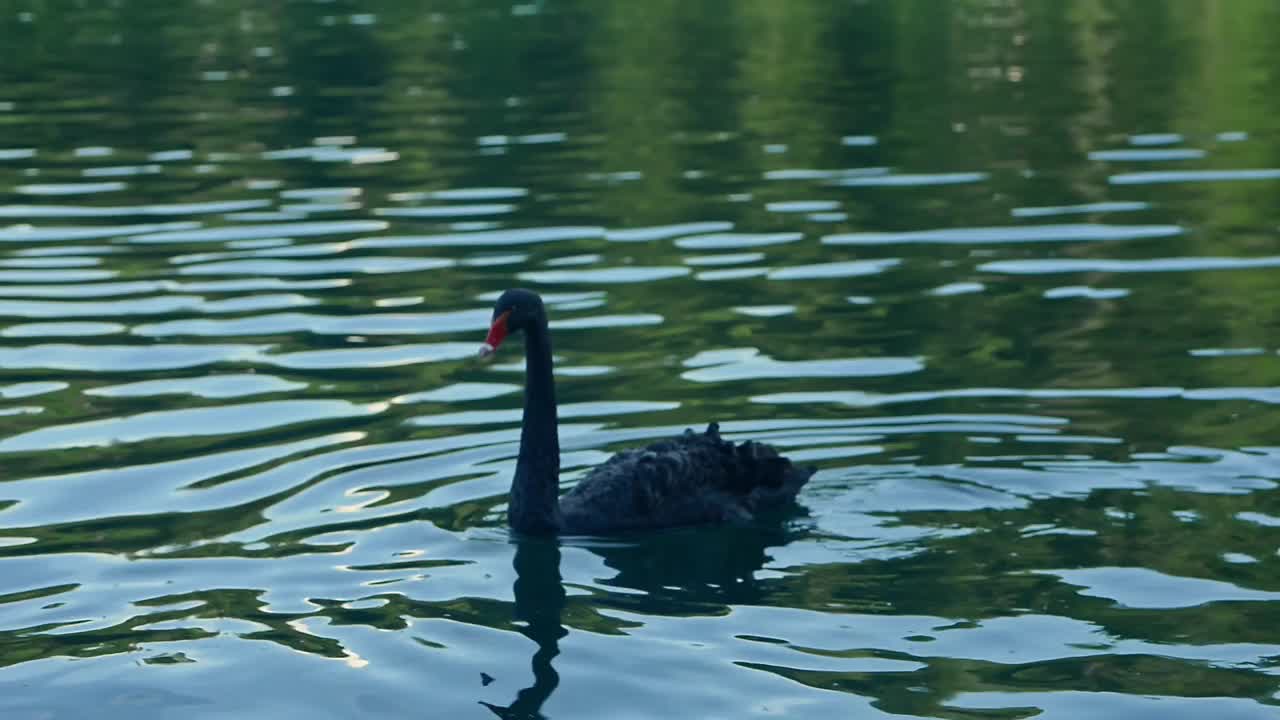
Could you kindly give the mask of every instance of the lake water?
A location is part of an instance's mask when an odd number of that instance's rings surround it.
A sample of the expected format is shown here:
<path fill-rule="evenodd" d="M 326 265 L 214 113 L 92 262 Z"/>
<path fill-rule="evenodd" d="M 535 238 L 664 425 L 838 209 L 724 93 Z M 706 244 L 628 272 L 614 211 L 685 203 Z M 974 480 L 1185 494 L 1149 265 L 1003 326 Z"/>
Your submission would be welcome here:
<path fill-rule="evenodd" d="M 5 4 L 0 69 L 0 717 L 16 719 L 253 718 L 1276 718 L 1280 704 L 1280 5 L 1271 0 L 850 0 L 437 2 L 86 2 Z M 503 519 L 518 437 L 522 368 L 518 342 L 489 365 L 475 360 L 497 293 L 515 285 L 543 292 L 554 324 L 566 487 L 612 451 L 717 419 L 728 437 L 766 440 L 819 469 L 788 518 L 755 526 L 543 541 L 512 538 Z"/>

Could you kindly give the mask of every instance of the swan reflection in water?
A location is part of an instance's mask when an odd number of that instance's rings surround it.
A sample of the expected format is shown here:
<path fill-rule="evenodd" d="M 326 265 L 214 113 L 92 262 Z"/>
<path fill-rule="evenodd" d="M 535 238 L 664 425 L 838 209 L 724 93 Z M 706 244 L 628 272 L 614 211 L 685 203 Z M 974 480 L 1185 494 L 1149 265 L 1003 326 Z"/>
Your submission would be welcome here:
<path fill-rule="evenodd" d="M 517 575 L 513 585 L 515 619 L 525 623 L 522 633 L 538 646 L 532 660 L 534 684 L 519 691 L 514 702 L 507 706 L 500 706 L 483 701 L 479 702 L 503 720 L 545 717 L 540 713 L 541 707 L 559 684 L 559 676 L 551 662 L 559 653 L 559 640 L 569 632 L 560 623 L 567 596 L 560 575 L 560 548 L 557 540 L 537 538 L 518 541 L 513 562 Z"/>
<path fill-rule="evenodd" d="M 514 619 L 524 623 L 521 632 L 538 646 L 531 661 L 534 684 L 519 691 L 513 703 L 505 706 L 479 701 L 503 720 L 528 720 L 542 718 L 541 708 L 558 686 L 561 678 L 551 662 L 560 654 L 559 642 L 570 632 L 561 622 L 568 600 L 560 568 L 562 543 L 569 549 L 584 548 L 602 557 L 605 564 L 618 572 L 612 578 L 591 583 L 643 592 L 577 594 L 573 602 L 623 609 L 646 614 L 703 614 L 728 605 L 760 603 L 783 580 L 761 580 L 756 575 L 768 560 L 767 549 L 785 544 L 794 535 L 780 526 L 701 528 L 660 533 L 635 540 L 559 540 L 555 538 L 522 538 L 514 540 Z"/>

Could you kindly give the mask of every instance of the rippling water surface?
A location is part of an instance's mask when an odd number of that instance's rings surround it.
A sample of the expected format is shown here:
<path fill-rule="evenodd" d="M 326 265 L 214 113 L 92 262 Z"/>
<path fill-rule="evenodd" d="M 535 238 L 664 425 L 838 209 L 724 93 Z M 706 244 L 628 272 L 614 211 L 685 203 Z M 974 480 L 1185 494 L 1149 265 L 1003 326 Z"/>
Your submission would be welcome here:
<path fill-rule="evenodd" d="M 1272 0 L 576 2 L 249 2 L 108 3 L 8 3 L 0 20 L 7 61 L 0 68 L 0 713 L 5 718 L 445 717 L 650 718 L 655 717 L 1274 718 L 1280 709 L 1280 83 L 1280 12 Z M 512 538 L 503 521 L 519 430 L 523 362 L 513 348 L 487 366 L 473 359 L 499 291 L 520 284 L 543 293 L 553 319 L 566 487 L 614 450 L 718 419 L 727 436 L 765 440 L 820 469 L 783 523 L 553 542 Z"/>

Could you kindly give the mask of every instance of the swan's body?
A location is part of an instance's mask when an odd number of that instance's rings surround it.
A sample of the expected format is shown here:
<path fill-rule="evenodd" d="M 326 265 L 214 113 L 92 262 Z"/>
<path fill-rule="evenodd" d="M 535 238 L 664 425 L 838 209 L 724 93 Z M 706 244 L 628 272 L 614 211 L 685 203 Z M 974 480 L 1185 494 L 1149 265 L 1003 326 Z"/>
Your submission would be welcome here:
<path fill-rule="evenodd" d="M 559 494 L 559 449 L 551 348 L 544 306 L 535 292 L 509 289 L 496 302 L 493 324 L 481 355 L 491 354 L 511 330 L 523 330 L 526 337 L 526 386 L 521 441 L 508 512 L 509 524 L 517 531 L 529 533 L 599 534 L 710 523 L 749 522 L 757 512 L 789 504 L 814 470 L 795 466 L 770 446 L 750 441 L 738 444 L 722 439 L 714 422 L 702 434 L 687 430 L 679 436 L 620 453 L 593 470 L 562 498 Z"/>
<path fill-rule="evenodd" d="M 701 435 L 688 430 L 681 436 L 654 443 L 645 448 L 621 452 L 594 470 L 560 500 L 562 525 L 573 532 L 594 533 L 712 523 L 750 521 L 756 512 L 789 503 L 813 471 L 796 467 L 769 446 L 749 441 L 738 445 L 720 438 L 717 425 L 713 423 Z"/>

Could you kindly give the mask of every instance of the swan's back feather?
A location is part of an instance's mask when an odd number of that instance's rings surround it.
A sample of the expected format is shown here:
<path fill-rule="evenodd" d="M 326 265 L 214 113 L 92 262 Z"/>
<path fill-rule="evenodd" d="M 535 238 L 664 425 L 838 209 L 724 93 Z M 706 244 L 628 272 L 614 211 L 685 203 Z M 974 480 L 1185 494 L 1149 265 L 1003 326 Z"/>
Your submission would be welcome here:
<path fill-rule="evenodd" d="M 710 522 L 747 522 L 756 512 L 789 503 L 814 471 L 796 466 L 767 444 L 750 441 L 735 444 L 720 437 L 717 424 L 712 423 L 703 434 L 687 430 L 682 435 L 659 441 L 643 448 L 621 452 L 593 470 L 561 500 L 562 523 L 566 532 L 587 533 L 687 525 Z"/>

